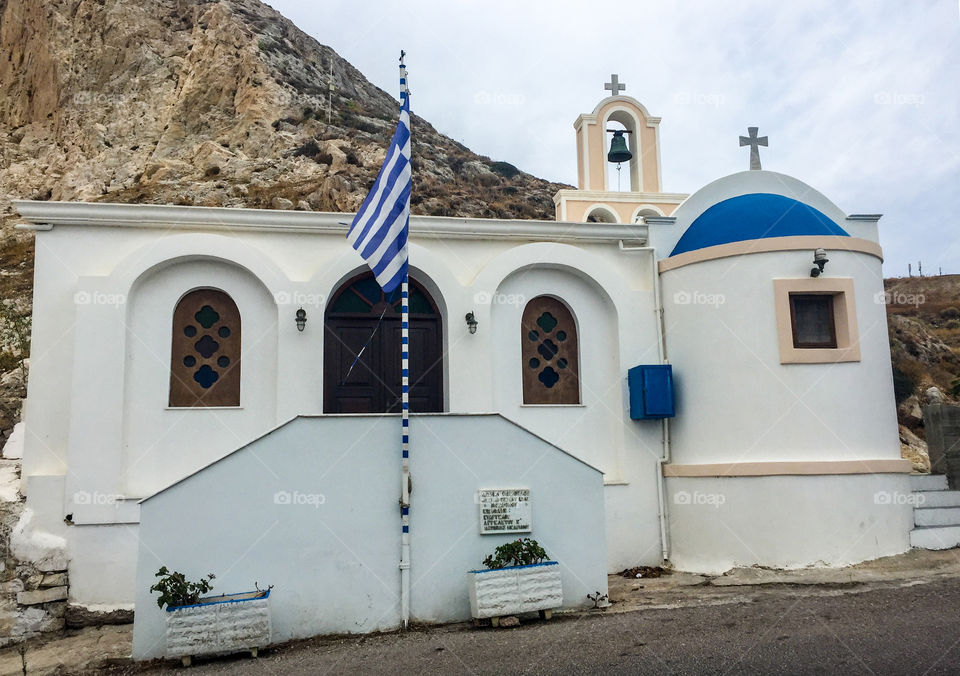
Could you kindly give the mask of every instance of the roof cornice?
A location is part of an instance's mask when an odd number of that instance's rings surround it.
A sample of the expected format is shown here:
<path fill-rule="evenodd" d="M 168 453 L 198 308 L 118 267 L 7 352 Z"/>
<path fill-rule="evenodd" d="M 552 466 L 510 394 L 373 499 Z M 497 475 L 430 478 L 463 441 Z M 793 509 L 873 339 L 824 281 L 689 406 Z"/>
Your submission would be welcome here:
<path fill-rule="evenodd" d="M 26 223 L 16 226 L 22 230 L 48 231 L 58 226 L 86 226 L 176 230 L 321 234 L 325 233 L 345 235 L 353 213 L 313 212 L 218 207 L 42 201 L 14 201 L 14 206 Z M 616 224 L 421 216 L 411 216 L 411 237 L 488 240 L 617 242 L 621 240 L 647 241 L 647 227 L 642 224 Z"/>
<path fill-rule="evenodd" d="M 689 195 L 684 193 L 608 191 L 594 190 L 560 189 L 554 196 L 554 203 L 558 204 L 561 199 L 599 202 L 597 201 L 638 203 L 652 203 L 681 204 Z"/>

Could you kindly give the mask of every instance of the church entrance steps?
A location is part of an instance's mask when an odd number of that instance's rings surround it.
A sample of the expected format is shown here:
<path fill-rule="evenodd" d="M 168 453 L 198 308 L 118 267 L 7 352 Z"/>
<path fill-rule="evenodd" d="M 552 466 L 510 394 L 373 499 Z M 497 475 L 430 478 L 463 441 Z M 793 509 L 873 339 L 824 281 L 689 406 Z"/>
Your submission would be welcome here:
<path fill-rule="evenodd" d="M 915 504 L 923 509 L 930 508 L 955 507 L 960 507 L 960 491 L 950 491 L 946 490 L 926 491 L 915 491 L 914 494 L 916 500 Z"/>
<path fill-rule="evenodd" d="M 945 507 L 923 508 L 919 507 L 914 509 L 915 524 L 917 527 L 938 526 L 949 526 L 960 525 L 960 507 Z"/>
<path fill-rule="evenodd" d="M 947 479 L 946 475 L 938 475 L 931 474 L 927 475 L 911 475 L 910 478 L 911 489 L 914 491 L 944 491 L 948 489 Z"/>
<path fill-rule="evenodd" d="M 946 475 L 915 475 L 910 477 L 914 501 L 914 519 L 915 527 L 910 534 L 910 542 L 913 547 L 922 549 L 937 550 L 949 549 L 960 546 L 960 491 L 948 490 Z"/>
<path fill-rule="evenodd" d="M 911 545 L 916 548 L 934 550 L 950 549 L 960 546 L 960 525 L 952 526 L 940 526 L 916 528 L 911 531 L 910 536 Z"/>

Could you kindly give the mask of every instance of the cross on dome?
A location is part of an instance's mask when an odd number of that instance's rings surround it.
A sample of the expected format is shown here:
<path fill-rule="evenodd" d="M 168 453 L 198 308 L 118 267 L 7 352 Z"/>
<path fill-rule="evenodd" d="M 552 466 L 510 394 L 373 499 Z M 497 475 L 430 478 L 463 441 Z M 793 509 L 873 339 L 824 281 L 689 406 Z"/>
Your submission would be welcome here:
<path fill-rule="evenodd" d="M 759 155 L 759 146 L 768 146 L 768 136 L 757 137 L 758 127 L 748 127 L 748 132 L 749 136 L 739 136 L 739 143 L 741 147 L 748 145 L 750 146 L 750 170 L 761 170 L 761 165 Z"/>

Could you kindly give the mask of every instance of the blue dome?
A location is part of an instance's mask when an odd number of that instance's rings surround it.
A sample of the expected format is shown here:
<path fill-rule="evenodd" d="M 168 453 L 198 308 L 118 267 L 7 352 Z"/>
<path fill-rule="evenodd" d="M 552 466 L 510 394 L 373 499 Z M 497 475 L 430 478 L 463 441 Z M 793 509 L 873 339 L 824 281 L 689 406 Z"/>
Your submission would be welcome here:
<path fill-rule="evenodd" d="M 777 237 L 812 235 L 848 236 L 847 232 L 822 212 L 797 200 L 776 194 L 762 193 L 753 193 L 727 199 L 713 205 L 701 214 L 686 230 L 671 253 L 671 256 L 712 246 L 748 240 Z"/>

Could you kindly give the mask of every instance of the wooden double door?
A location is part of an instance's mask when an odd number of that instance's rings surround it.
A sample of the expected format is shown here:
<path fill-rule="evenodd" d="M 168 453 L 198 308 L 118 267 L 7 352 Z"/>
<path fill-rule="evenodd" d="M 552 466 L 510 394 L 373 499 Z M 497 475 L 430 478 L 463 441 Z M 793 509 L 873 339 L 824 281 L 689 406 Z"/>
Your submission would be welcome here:
<path fill-rule="evenodd" d="M 324 357 L 324 413 L 368 413 L 399 412 L 401 399 L 401 353 L 400 290 L 385 295 L 372 275 L 368 273 L 351 279 L 341 287 L 328 304 L 325 316 Z M 420 284 L 410 280 L 410 300 L 409 353 L 410 409 L 414 412 L 439 412 L 443 410 L 443 374 L 442 319 L 432 298 Z"/>

